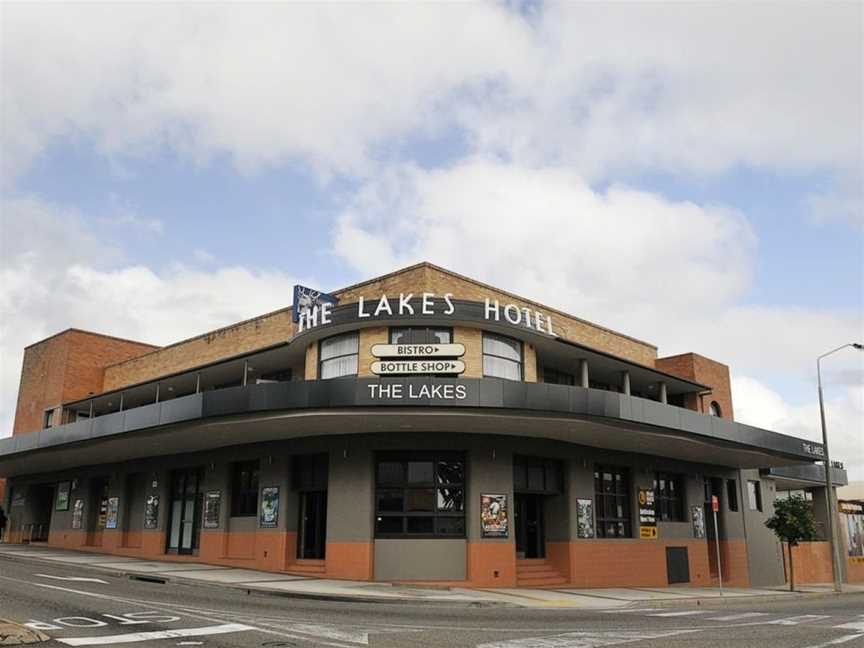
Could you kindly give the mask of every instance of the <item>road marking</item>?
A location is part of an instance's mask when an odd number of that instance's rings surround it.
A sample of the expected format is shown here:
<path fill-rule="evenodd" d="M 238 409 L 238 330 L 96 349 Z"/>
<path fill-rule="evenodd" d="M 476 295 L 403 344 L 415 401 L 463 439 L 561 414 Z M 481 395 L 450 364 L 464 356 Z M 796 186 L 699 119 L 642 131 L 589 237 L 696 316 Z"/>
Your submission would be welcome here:
<path fill-rule="evenodd" d="M 575 632 L 549 636 L 507 640 L 479 644 L 476 648 L 596 648 L 640 641 L 644 641 L 690 633 L 699 632 L 699 630 L 685 630 L 658 632 L 636 632 L 626 631 L 594 632 Z"/>
<path fill-rule="evenodd" d="M 758 617 L 765 616 L 769 613 L 753 612 L 748 612 L 744 613 L 735 614 L 719 617 L 712 618 L 711 621 L 732 621 L 745 619 Z"/>
<path fill-rule="evenodd" d="M 707 611 L 698 611 L 682 611 L 674 612 L 656 613 L 648 615 L 654 617 L 671 617 L 692 616 L 706 614 Z"/>
<path fill-rule="evenodd" d="M 850 622 L 845 624 L 834 626 L 835 628 L 844 629 L 856 630 L 864 632 L 864 621 L 857 621 L 855 622 Z"/>
<path fill-rule="evenodd" d="M 627 609 L 616 609 L 602 610 L 602 612 L 608 614 L 631 613 L 637 613 L 652 612 L 657 611 L 663 608 L 629 608 Z"/>
<path fill-rule="evenodd" d="M 215 626 L 134 633 L 117 635 L 69 638 L 57 638 L 56 640 L 67 645 L 73 646 L 110 645 L 126 643 L 131 643 L 151 640 L 214 635 L 252 630 L 257 629 L 246 625 L 233 623 Z"/>
<path fill-rule="evenodd" d="M 34 576 L 58 580 L 67 581 L 94 582 L 93 583 L 109 584 L 108 582 L 101 579 L 96 578 L 84 577 L 69 577 L 57 576 L 45 574 L 34 574 Z"/>
<path fill-rule="evenodd" d="M 864 634 L 854 634 L 850 635 L 846 635 L 823 643 L 814 645 L 806 647 L 807 648 L 824 648 L 827 646 L 836 645 L 840 644 L 845 643 L 854 639 L 864 637 Z"/>
<path fill-rule="evenodd" d="M 814 621 L 830 618 L 830 615 L 800 615 L 767 622 L 765 623 L 769 625 L 797 625 L 803 623 L 807 623 Z"/>

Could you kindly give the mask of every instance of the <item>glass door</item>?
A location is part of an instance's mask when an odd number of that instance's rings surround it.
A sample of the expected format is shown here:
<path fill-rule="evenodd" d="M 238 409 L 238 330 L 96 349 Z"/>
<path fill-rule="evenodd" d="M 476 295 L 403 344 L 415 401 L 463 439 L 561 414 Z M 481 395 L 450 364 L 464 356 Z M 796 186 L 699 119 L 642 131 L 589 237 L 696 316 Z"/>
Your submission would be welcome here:
<path fill-rule="evenodd" d="M 199 468 L 174 471 L 171 480 L 170 520 L 167 551 L 170 553 L 191 554 L 198 548 L 200 535 L 202 501 L 201 484 L 203 471 Z"/>
<path fill-rule="evenodd" d="M 309 491 L 300 493 L 300 514 L 298 534 L 298 559 L 325 559 L 326 533 L 327 491 Z"/>

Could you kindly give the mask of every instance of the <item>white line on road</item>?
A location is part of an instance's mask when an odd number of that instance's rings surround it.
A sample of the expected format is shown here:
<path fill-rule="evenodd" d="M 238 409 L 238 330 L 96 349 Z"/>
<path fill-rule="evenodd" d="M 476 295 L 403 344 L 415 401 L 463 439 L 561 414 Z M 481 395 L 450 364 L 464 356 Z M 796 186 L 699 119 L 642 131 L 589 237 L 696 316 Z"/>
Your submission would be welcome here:
<path fill-rule="evenodd" d="M 803 623 L 807 623 L 824 619 L 830 618 L 830 615 L 801 615 L 797 616 L 794 616 L 767 622 L 766 625 L 797 625 Z"/>
<path fill-rule="evenodd" d="M 686 611 L 670 612 L 649 614 L 648 616 L 657 617 L 673 617 L 692 616 L 706 614 L 706 611 L 700 611 Z"/>
<path fill-rule="evenodd" d="M 860 634 L 854 634 L 850 635 L 846 635 L 823 643 L 810 646 L 805 648 L 824 648 L 827 646 L 836 645 L 840 644 L 845 643 L 854 639 L 864 637 L 864 635 Z"/>
<path fill-rule="evenodd" d="M 257 629 L 250 626 L 232 623 L 215 626 L 132 633 L 117 635 L 67 638 L 57 638 L 56 640 L 67 645 L 72 646 L 110 645 L 126 643 L 132 643 L 152 640 L 213 635 L 245 631 Z"/>
<path fill-rule="evenodd" d="M 543 637 L 536 637 L 492 642 L 480 644 L 475 648 L 595 648 L 668 637 L 695 632 L 699 630 L 680 630 L 676 631 L 652 632 L 641 631 L 637 632 L 625 631 L 601 632 L 574 632 Z"/>
<path fill-rule="evenodd" d="M 44 574 L 34 574 L 34 576 L 58 580 L 67 581 L 94 582 L 95 583 L 108 584 L 108 582 L 101 579 L 96 578 L 84 577 L 67 577 Z"/>
<path fill-rule="evenodd" d="M 856 622 L 850 622 L 845 624 L 834 626 L 836 628 L 843 629 L 856 630 L 864 633 L 864 621 L 858 621 Z"/>
<path fill-rule="evenodd" d="M 765 616 L 769 613 L 755 612 L 749 612 L 745 613 L 734 614 L 720 617 L 715 617 L 710 620 L 712 621 L 731 621 L 740 620 L 758 617 Z"/>

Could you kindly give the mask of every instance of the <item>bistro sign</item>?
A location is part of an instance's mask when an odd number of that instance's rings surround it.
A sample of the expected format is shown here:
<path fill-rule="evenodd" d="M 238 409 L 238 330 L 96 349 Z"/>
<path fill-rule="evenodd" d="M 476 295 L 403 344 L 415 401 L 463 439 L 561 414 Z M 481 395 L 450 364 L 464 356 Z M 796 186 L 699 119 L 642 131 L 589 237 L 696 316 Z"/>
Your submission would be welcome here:
<path fill-rule="evenodd" d="M 464 345 L 460 343 L 448 344 L 439 344 L 374 344 L 371 348 L 371 353 L 374 357 L 381 358 L 454 357 L 459 357 L 464 355 L 465 351 Z"/>

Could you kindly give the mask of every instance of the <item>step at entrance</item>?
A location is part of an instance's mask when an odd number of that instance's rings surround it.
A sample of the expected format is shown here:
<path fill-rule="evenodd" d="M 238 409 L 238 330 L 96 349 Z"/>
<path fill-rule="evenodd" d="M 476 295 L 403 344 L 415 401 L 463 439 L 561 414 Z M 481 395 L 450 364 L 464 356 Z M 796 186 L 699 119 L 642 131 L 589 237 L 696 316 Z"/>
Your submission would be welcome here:
<path fill-rule="evenodd" d="M 520 587 L 551 587 L 563 585 L 567 584 L 567 579 L 550 564 L 546 559 L 529 559 L 517 560 L 516 568 L 517 584 Z"/>
<path fill-rule="evenodd" d="M 307 559 L 303 559 L 288 565 L 285 571 L 290 573 L 294 573 L 313 576 L 320 576 L 326 574 L 326 564 L 325 560 Z"/>

